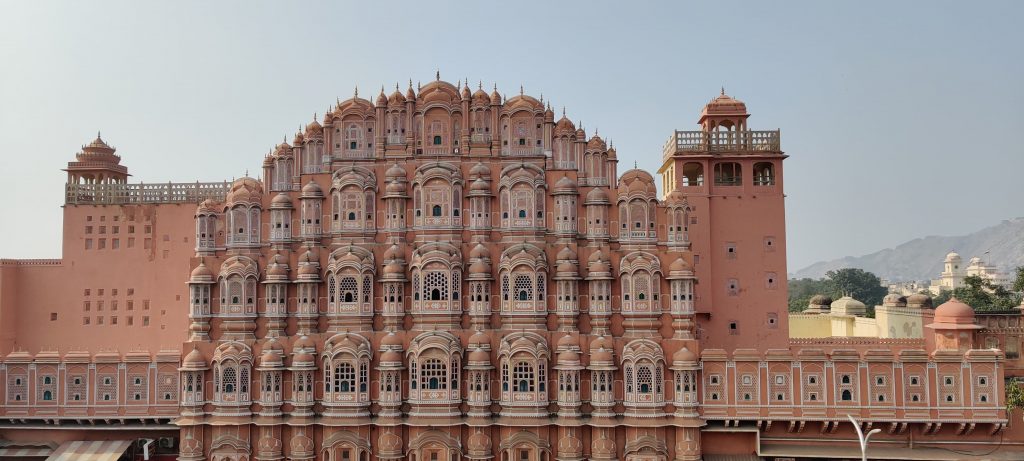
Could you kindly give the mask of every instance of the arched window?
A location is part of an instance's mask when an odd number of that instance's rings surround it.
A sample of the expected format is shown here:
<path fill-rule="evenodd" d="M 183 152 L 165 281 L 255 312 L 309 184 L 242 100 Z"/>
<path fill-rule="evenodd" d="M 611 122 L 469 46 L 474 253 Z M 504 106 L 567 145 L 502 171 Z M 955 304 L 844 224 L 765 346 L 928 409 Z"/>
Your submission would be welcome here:
<path fill-rule="evenodd" d="M 754 185 L 761 186 L 770 186 L 775 184 L 775 178 L 773 164 L 770 162 L 759 162 L 754 164 L 753 170 L 754 180 Z"/>
<path fill-rule="evenodd" d="M 841 396 L 841 400 L 844 401 L 848 401 L 852 400 L 852 394 L 850 390 L 843 390 Z"/>
<path fill-rule="evenodd" d="M 433 205 L 432 210 L 431 216 L 436 217 L 441 217 L 443 213 L 443 210 L 441 205 Z"/>
<path fill-rule="evenodd" d="M 688 162 L 683 165 L 682 184 L 683 187 L 695 187 L 704 185 L 704 169 L 702 163 L 692 162 Z"/>
<path fill-rule="evenodd" d="M 741 164 L 736 162 L 721 162 L 714 165 L 714 178 L 716 186 L 737 186 L 742 185 L 742 171 Z"/>
<path fill-rule="evenodd" d="M 223 371 L 223 381 L 222 386 L 223 392 L 228 393 L 233 393 L 236 391 L 237 383 L 237 375 L 236 371 L 234 367 L 226 367 Z"/>

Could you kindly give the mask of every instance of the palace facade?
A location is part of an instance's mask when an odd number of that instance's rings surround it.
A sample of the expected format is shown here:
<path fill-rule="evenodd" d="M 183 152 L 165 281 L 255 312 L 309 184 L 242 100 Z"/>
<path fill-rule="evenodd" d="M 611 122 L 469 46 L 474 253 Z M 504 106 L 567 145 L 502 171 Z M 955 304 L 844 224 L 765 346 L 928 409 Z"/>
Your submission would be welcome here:
<path fill-rule="evenodd" d="M 40 457 L 68 451 L 70 444 L 108 444 L 95 452 L 138 449 L 137 439 L 154 439 L 156 448 L 182 461 L 359 460 L 712 460 L 719 456 L 779 459 L 860 455 L 847 414 L 883 431 L 872 444 L 887 453 L 905 453 L 909 439 L 931 460 L 1005 437 L 1003 352 L 978 346 L 972 308 L 952 301 L 936 309 L 925 340 L 791 339 L 788 334 L 782 149 L 779 131 L 751 131 L 746 105 L 722 92 L 701 110 L 696 131 L 673 131 L 663 151 L 660 195 L 652 174 L 635 168 L 619 174 L 616 149 L 538 99 L 436 80 L 415 89 L 341 101 L 263 159 L 262 177 L 222 183 L 132 184 L 114 149 L 98 136 L 68 164 L 62 260 L 4 260 L 0 268 L 0 377 L 2 454 L 24 449 Z"/>

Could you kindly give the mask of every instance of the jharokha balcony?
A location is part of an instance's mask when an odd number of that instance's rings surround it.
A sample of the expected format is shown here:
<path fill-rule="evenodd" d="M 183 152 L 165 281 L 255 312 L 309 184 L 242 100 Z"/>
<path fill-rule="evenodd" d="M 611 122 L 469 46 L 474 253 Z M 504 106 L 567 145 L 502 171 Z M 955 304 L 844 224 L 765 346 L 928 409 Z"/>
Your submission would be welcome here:
<path fill-rule="evenodd" d="M 72 183 L 66 184 L 66 204 L 122 204 L 145 203 L 198 203 L 207 199 L 224 200 L 232 184 L 225 182 L 189 183 L 138 184 L 116 183 L 96 183 L 92 184 Z"/>
<path fill-rule="evenodd" d="M 667 159 L 678 153 L 758 152 L 780 152 L 780 130 L 762 131 L 752 131 L 748 130 L 736 131 L 684 131 L 676 130 L 663 147 L 663 158 Z"/>

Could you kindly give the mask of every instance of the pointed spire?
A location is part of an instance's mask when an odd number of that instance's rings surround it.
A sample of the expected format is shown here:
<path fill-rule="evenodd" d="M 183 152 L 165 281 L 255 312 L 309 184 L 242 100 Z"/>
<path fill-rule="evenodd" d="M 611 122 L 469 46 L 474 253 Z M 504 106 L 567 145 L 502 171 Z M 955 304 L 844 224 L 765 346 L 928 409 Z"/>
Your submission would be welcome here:
<path fill-rule="evenodd" d="M 524 93 L 524 89 L 522 83 L 520 86 L 520 95 L 522 96 Z"/>
<path fill-rule="evenodd" d="M 408 88 L 411 89 L 412 89 L 412 82 L 411 78 L 409 79 Z"/>
<path fill-rule="evenodd" d="M 482 91 L 482 80 L 479 80 L 478 83 L 478 89 L 481 89 Z"/>
<path fill-rule="evenodd" d="M 396 92 L 399 91 L 399 84 L 396 80 L 395 89 Z"/>
<path fill-rule="evenodd" d="M 358 96 L 358 87 L 356 84 L 354 91 L 354 98 L 357 98 Z"/>
<path fill-rule="evenodd" d="M 99 129 L 97 132 L 97 139 L 101 139 L 101 132 Z"/>
<path fill-rule="evenodd" d="M 566 117 L 566 111 L 565 106 L 563 106 L 562 111 L 562 116 L 563 118 Z"/>
<path fill-rule="evenodd" d="M 435 78 L 438 82 L 440 80 L 439 69 L 436 70 Z"/>
<path fill-rule="evenodd" d="M 724 88 L 724 86 L 721 87 L 721 93 L 719 93 L 723 96 L 725 95 Z"/>

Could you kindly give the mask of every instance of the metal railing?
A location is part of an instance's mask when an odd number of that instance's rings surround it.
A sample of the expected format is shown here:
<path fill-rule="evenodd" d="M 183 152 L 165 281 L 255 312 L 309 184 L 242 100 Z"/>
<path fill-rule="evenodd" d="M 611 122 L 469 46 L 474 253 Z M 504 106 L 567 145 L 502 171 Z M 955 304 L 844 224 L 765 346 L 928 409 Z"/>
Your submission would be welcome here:
<path fill-rule="evenodd" d="M 203 183 L 199 182 L 191 183 L 137 184 L 84 184 L 70 183 L 66 184 L 65 204 L 120 204 L 143 203 L 198 203 L 207 199 L 224 200 L 230 188 L 230 182 L 220 182 Z"/>

